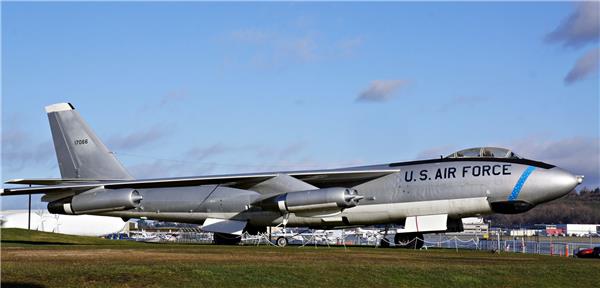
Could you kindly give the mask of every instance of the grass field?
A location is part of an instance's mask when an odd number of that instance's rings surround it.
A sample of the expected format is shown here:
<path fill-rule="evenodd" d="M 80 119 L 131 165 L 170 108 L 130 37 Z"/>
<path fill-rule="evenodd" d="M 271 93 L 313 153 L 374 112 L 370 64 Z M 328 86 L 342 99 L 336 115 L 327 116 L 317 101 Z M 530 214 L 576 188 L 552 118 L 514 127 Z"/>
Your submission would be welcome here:
<path fill-rule="evenodd" d="M 353 248 L 297 247 L 279 248 L 275 247 L 150 244 L 114 241 L 85 237 L 77 237 L 13 229 L 2 229 L 1 266 L 2 287 L 111 287 L 338 287 L 342 286 L 355 287 L 483 287 L 572 287 L 575 283 L 579 287 L 597 287 L 600 271 L 600 261 L 509 253 L 497 255 L 486 252 L 443 250 L 432 249 L 425 251 L 360 247 Z"/>

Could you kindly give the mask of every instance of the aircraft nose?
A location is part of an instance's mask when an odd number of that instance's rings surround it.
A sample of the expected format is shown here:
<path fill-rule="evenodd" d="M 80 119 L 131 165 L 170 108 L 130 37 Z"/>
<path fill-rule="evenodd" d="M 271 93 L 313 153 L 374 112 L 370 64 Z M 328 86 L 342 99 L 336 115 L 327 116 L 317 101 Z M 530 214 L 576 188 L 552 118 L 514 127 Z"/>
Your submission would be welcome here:
<path fill-rule="evenodd" d="M 564 188 L 564 190 L 571 190 L 581 183 L 583 179 L 582 176 L 576 176 L 567 171 L 563 169 L 557 168 L 550 169 L 553 174 L 551 177 L 555 186 Z"/>
<path fill-rule="evenodd" d="M 546 188 L 546 192 L 550 198 L 549 200 L 557 198 L 567 194 L 583 181 L 583 176 L 576 176 L 565 170 L 557 167 L 548 170 L 544 178 Z"/>

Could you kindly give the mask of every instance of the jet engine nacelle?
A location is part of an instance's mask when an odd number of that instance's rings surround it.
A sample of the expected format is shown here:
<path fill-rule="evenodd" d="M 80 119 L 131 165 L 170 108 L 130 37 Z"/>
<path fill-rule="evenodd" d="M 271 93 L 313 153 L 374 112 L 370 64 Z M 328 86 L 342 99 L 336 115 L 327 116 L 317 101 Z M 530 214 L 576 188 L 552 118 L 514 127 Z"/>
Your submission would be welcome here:
<path fill-rule="evenodd" d="M 332 213 L 339 212 L 346 208 L 350 208 L 358 205 L 358 201 L 364 197 L 359 196 L 357 190 L 346 188 L 325 188 L 321 189 L 304 191 L 290 192 L 279 196 L 275 199 L 279 210 L 284 213 L 291 212 L 301 215 L 306 214 Z"/>
<path fill-rule="evenodd" d="M 93 213 L 124 210 L 139 207 L 142 197 L 138 191 L 134 189 L 112 189 L 97 188 L 75 195 L 71 198 L 58 200 L 48 204 L 48 212 L 56 214 L 76 214 Z"/>

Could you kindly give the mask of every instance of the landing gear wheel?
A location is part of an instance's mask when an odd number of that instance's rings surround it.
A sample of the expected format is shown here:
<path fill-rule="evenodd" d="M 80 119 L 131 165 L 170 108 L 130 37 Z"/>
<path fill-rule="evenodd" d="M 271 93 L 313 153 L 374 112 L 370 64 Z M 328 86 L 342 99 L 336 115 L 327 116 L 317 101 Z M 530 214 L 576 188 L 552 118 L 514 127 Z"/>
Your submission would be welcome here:
<path fill-rule="evenodd" d="M 403 248 L 420 249 L 422 248 L 424 244 L 423 240 L 424 238 L 423 233 L 397 233 L 394 237 L 394 242 L 396 245 L 396 247 Z"/>
<path fill-rule="evenodd" d="M 381 239 L 380 243 L 380 247 L 383 248 L 389 248 L 390 246 L 390 244 L 388 240 L 384 238 Z"/>
<path fill-rule="evenodd" d="M 283 247 L 287 246 L 288 242 L 287 238 L 286 238 L 282 236 L 278 238 L 277 237 L 276 244 L 277 246 L 282 247 Z"/>
<path fill-rule="evenodd" d="M 219 245 L 236 245 L 240 243 L 241 241 L 241 236 L 231 234 L 221 233 L 214 233 L 213 236 L 214 244 Z"/>
<path fill-rule="evenodd" d="M 413 244 L 415 249 L 420 249 L 423 247 L 424 243 L 424 237 L 423 233 L 414 233 L 414 235 L 413 239 L 414 243 Z"/>
<path fill-rule="evenodd" d="M 410 244 L 409 241 L 410 241 L 409 234 L 406 234 L 396 233 L 394 237 L 394 242 L 397 248 L 408 248 Z"/>

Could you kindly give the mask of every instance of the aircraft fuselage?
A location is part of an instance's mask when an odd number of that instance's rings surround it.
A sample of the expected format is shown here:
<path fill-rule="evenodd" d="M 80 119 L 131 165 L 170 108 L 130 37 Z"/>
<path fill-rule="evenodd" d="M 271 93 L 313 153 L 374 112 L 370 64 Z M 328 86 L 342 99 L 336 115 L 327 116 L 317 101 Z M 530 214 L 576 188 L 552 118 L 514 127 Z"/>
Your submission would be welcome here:
<path fill-rule="evenodd" d="M 353 187 L 363 198 L 356 207 L 348 208 L 335 215 L 310 217 L 299 217 L 293 214 L 288 215 L 287 226 L 328 227 L 401 223 L 407 217 L 418 215 L 448 214 L 449 218 L 458 218 L 489 214 L 494 212 L 509 213 L 517 213 L 526 211 L 536 205 L 562 196 L 571 191 L 578 183 L 577 178 L 566 171 L 548 164 L 524 159 L 492 159 L 488 162 L 484 159 L 433 159 L 429 160 L 360 167 L 362 170 L 398 168 L 397 172 L 382 177 Z M 222 218 L 246 221 L 253 226 L 275 226 L 281 224 L 285 216 L 277 211 L 266 211 L 252 207 L 252 203 L 262 195 L 257 192 L 214 185 L 203 185 L 171 188 L 138 189 L 144 200 L 141 208 L 124 211 L 104 213 L 104 215 L 195 223 L 201 223 L 207 218 Z M 177 198 L 172 197 L 174 190 L 178 191 Z"/>

